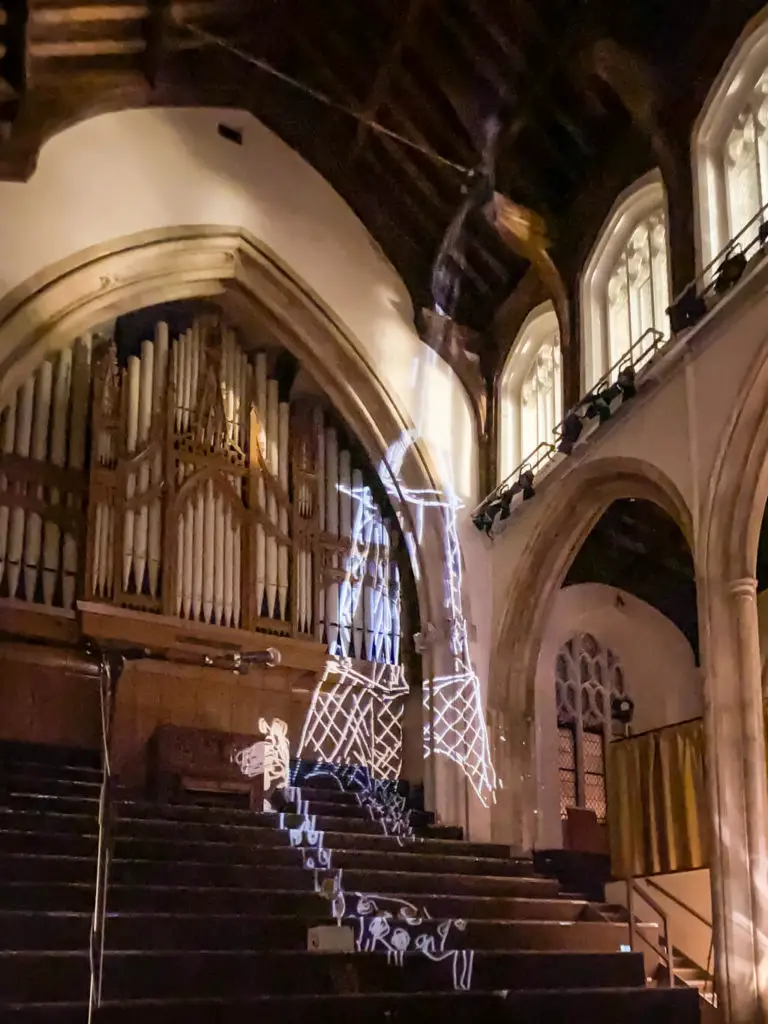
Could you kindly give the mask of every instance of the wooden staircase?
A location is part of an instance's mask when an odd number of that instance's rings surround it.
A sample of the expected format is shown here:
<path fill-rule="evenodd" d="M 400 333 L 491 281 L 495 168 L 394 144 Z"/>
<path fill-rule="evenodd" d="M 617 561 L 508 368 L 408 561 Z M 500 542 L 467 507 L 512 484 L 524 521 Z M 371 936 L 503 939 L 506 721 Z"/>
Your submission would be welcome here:
<path fill-rule="evenodd" d="M 114 856 L 109 881 L 102 1005 L 95 1020 L 109 1024 L 196 1024 L 237 1021 L 243 1015 L 261 1022 L 328 1020 L 340 1024 L 457 1019 L 469 1021 L 488 1014 L 519 1023 L 574 1021 L 694 1024 L 700 1017 L 694 989 L 646 989 L 641 956 L 619 951 L 626 940 L 626 924 L 593 920 L 589 900 L 562 893 L 557 879 L 536 873 L 530 860 L 511 856 L 508 847 L 432 836 L 402 842 L 387 834 L 353 793 L 319 779 L 302 786 L 300 800 L 331 855 L 331 868 L 320 873 L 345 893 L 345 918 L 358 934 L 371 923 L 361 922 L 359 894 L 387 908 L 410 906 L 420 913 L 402 956 L 388 955 L 381 941 L 370 952 L 309 952 L 307 928 L 332 923 L 330 899 L 317 888 L 311 848 L 291 846 L 291 832 L 311 820 L 298 814 L 254 813 L 232 801 L 218 805 L 194 797 L 166 806 L 126 793 L 117 793 Z M 88 946 L 94 895 L 100 772 L 93 755 L 79 751 L 5 748 L 0 806 L 0 927 L 0 1020 L 23 1024 L 85 1024 L 90 973 Z M 445 935 L 444 957 L 417 950 L 417 934 Z"/>

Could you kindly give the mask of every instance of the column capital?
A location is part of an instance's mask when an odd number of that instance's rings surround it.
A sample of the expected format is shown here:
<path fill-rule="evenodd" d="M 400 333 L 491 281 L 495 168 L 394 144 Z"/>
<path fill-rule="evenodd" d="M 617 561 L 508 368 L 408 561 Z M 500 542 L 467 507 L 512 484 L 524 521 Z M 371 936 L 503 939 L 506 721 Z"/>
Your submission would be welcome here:
<path fill-rule="evenodd" d="M 749 576 L 736 579 L 729 581 L 726 586 L 729 595 L 736 597 L 756 597 L 757 589 L 757 578 Z"/>

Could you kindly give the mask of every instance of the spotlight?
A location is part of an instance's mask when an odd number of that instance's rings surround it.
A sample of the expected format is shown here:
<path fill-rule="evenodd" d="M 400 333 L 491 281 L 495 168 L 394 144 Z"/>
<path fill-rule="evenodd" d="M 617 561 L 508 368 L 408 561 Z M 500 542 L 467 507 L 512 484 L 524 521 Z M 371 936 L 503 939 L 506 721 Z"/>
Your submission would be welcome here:
<path fill-rule="evenodd" d="M 499 520 L 504 521 L 509 518 L 511 502 L 513 494 L 511 489 L 505 493 L 501 500 L 501 507 L 499 515 Z"/>
<path fill-rule="evenodd" d="M 557 451 L 566 455 L 571 455 L 574 447 L 578 441 L 583 431 L 583 426 L 581 418 L 576 412 L 570 412 L 565 418 L 562 424 L 561 431 L 561 439 Z"/>
<path fill-rule="evenodd" d="M 758 243 L 763 249 L 768 243 L 768 221 L 761 223 L 758 230 Z"/>
<path fill-rule="evenodd" d="M 521 474 L 518 481 L 518 489 L 522 491 L 523 500 L 528 500 L 536 495 L 533 485 L 534 475 L 531 470 L 527 470 Z"/>
<path fill-rule="evenodd" d="M 636 395 L 636 372 L 634 367 L 630 364 L 620 369 L 617 379 L 617 384 L 621 391 L 624 401 Z"/>
<path fill-rule="evenodd" d="M 590 419 L 595 419 L 599 417 L 600 423 L 604 423 L 611 418 L 610 400 L 607 393 L 607 388 L 600 391 L 591 393 L 588 397 L 588 403 L 586 411 L 586 417 Z"/>
<path fill-rule="evenodd" d="M 473 518 L 473 524 L 479 531 L 488 534 L 493 524 L 493 517 L 489 515 L 488 511 L 484 509 L 475 516 Z"/>
<path fill-rule="evenodd" d="M 613 719 L 623 725 L 629 725 L 632 721 L 634 713 L 634 702 L 628 697 L 624 696 L 614 695 L 611 702 L 611 715 Z"/>
<path fill-rule="evenodd" d="M 675 303 L 666 310 L 669 317 L 672 332 L 677 333 L 688 327 L 695 325 L 706 314 L 707 310 L 704 300 L 696 291 L 693 284 L 686 289 Z"/>
<path fill-rule="evenodd" d="M 720 296 L 729 291 L 740 279 L 744 272 L 747 262 L 746 257 L 742 251 L 730 253 L 723 261 L 718 271 L 715 279 L 714 288 L 715 293 Z"/>

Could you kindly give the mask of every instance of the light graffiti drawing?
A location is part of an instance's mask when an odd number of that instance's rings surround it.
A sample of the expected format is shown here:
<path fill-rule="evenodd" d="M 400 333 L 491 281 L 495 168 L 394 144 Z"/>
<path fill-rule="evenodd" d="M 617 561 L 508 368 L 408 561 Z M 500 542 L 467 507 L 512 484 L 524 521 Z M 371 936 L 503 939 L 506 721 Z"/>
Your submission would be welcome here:
<path fill-rule="evenodd" d="M 329 658 L 322 676 L 315 688 L 305 720 L 299 744 L 299 751 L 303 757 L 314 757 L 333 765 L 358 765 L 367 767 L 374 776 L 383 779 L 398 779 L 401 770 L 403 697 L 409 692 L 402 665 L 382 663 L 354 663 L 348 658 L 343 659 Z"/>
<path fill-rule="evenodd" d="M 395 593 L 387 591 L 385 577 L 376 588 L 365 588 L 365 609 L 361 605 L 361 580 L 366 570 L 377 579 L 380 571 L 371 553 L 379 550 L 380 515 L 368 488 L 357 485 L 349 490 L 355 505 L 351 547 L 339 593 L 341 655 L 349 651 L 348 638 L 357 644 L 358 623 L 366 623 L 365 639 L 372 661 L 360 668 L 347 657 L 330 657 L 306 715 L 299 748 L 301 754 L 335 764 L 365 765 L 380 779 L 398 778 L 401 769 L 403 697 L 409 691 L 399 659 L 399 634 L 393 624 L 399 621 L 399 576 Z M 407 503 L 414 526 L 413 534 L 399 518 L 417 576 L 416 543 L 421 541 L 426 509 L 439 509 L 442 518 L 445 576 L 445 604 L 453 671 L 424 682 L 425 734 L 424 756 L 443 755 L 462 769 L 484 807 L 494 800 L 497 782 L 482 704 L 480 681 L 471 663 L 467 624 L 463 609 L 461 552 L 456 517 L 463 504 L 448 486 L 445 490 L 404 488 L 397 482 L 405 458 L 414 441 L 414 432 L 406 432 L 389 448 L 379 467 L 379 476 L 390 498 Z"/>
<path fill-rule="evenodd" d="M 426 723 L 424 729 L 424 759 L 433 753 L 447 757 L 462 769 L 482 804 L 487 807 L 495 798 L 497 779 L 491 756 L 488 735 L 483 709 L 480 682 L 471 662 L 467 622 L 463 611 L 461 550 L 457 526 L 457 515 L 463 504 L 449 486 L 443 491 L 435 489 L 415 489 L 398 487 L 396 475 L 400 473 L 405 456 L 414 439 L 410 431 L 391 446 L 378 472 L 388 493 L 393 497 L 401 495 L 413 511 L 417 538 L 421 539 L 425 509 L 438 508 L 442 516 L 445 576 L 445 602 L 449 632 L 449 642 L 453 665 L 453 672 L 424 682 L 424 703 Z"/>
<path fill-rule="evenodd" d="M 325 845 L 325 832 L 317 827 L 317 816 L 308 812 L 309 802 L 302 797 L 300 785 L 283 786 L 285 796 L 298 808 L 296 813 L 279 812 L 276 816 L 277 828 L 287 832 L 290 846 L 301 852 L 303 868 L 313 872 L 313 890 L 329 901 L 330 916 L 339 925 L 346 921 L 356 924 L 355 948 L 357 952 L 384 952 L 390 964 L 403 967 L 406 953 L 423 955 L 432 961 L 450 963 L 454 990 L 467 990 L 471 987 L 474 953 L 471 949 L 450 947 L 466 930 L 466 921 L 459 919 L 434 921 L 427 910 L 401 897 L 344 890 L 343 868 L 333 866 L 333 850 Z M 341 790 L 355 793 L 359 802 L 381 826 L 384 834 L 396 837 L 400 845 L 419 841 L 413 834 L 404 798 L 392 781 L 377 779 L 363 766 L 340 766 L 299 762 L 292 774 L 306 782 L 322 777 L 331 777 Z M 286 723 L 278 719 L 270 723 L 263 720 L 258 724 L 268 738 L 238 753 L 234 758 L 244 775 L 251 777 L 256 763 L 262 771 L 269 765 L 270 780 L 281 781 L 290 777 L 289 745 Z M 254 753 L 255 746 L 261 746 L 262 753 Z"/>

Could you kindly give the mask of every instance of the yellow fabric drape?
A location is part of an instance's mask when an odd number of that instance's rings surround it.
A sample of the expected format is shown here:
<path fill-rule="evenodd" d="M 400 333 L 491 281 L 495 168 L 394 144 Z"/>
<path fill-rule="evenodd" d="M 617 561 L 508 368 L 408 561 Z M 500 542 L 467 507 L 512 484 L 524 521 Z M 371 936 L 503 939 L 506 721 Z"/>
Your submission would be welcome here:
<path fill-rule="evenodd" d="M 615 877 L 641 876 L 707 867 L 709 854 L 709 822 L 705 784 L 703 722 L 696 720 L 611 743 L 609 749 L 607 781 L 608 815 L 612 871 Z"/>

